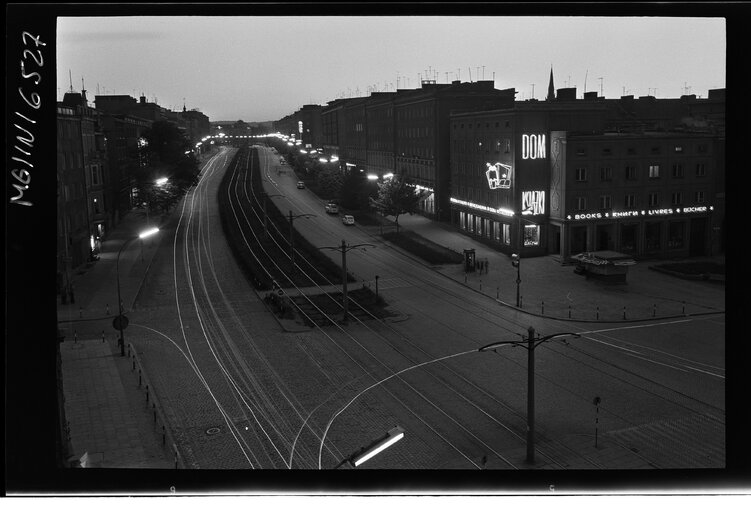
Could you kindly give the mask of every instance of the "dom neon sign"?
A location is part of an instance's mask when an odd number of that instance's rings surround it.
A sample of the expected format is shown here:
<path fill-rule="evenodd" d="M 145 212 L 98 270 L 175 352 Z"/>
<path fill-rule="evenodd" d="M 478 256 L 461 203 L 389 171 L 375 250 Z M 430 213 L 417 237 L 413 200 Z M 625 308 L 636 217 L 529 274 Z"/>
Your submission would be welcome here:
<path fill-rule="evenodd" d="M 546 144 L 546 136 L 543 134 L 522 134 L 522 159 L 526 160 L 529 159 L 546 159 L 546 154 L 545 148 Z"/>

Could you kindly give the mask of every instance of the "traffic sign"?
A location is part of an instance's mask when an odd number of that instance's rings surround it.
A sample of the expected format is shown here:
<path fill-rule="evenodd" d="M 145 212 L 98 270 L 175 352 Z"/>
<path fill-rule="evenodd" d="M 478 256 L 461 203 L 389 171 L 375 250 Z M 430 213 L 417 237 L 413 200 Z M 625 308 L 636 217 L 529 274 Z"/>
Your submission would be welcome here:
<path fill-rule="evenodd" d="M 117 330 L 123 330 L 128 327 L 129 322 L 126 316 L 122 315 L 117 315 L 113 320 L 113 327 Z"/>

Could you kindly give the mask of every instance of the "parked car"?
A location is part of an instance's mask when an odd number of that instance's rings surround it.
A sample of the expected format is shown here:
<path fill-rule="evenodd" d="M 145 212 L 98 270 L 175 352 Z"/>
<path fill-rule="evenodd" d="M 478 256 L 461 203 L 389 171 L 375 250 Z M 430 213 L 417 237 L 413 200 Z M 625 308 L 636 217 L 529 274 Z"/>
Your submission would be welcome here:
<path fill-rule="evenodd" d="M 337 214 L 339 213 L 339 209 L 337 204 L 333 203 L 327 203 L 325 207 L 325 209 L 326 213 L 331 214 Z"/>
<path fill-rule="evenodd" d="M 351 215 L 344 215 L 342 218 L 342 220 L 343 224 L 348 225 L 354 225 L 355 223 L 354 217 Z"/>
<path fill-rule="evenodd" d="M 302 181 L 298 181 L 297 184 L 297 188 L 300 189 L 305 189 L 305 183 Z"/>

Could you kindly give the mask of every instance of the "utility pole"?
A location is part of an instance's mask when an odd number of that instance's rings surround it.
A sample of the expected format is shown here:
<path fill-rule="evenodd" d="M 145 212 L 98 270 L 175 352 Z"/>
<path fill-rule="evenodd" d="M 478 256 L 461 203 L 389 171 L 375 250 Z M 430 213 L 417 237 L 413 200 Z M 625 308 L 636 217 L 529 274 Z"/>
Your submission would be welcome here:
<path fill-rule="evenodd" d="M 330 246 L 324 247 L 320 247 L 317 249 L 325 249 L 341 251 L 342 259 L 342 272 L 343 312 L 342 322 L 346 322 L 348 317 L 348 298 L 347 289 L 348 285 L 346 261 L 346 255 L 347 251 L 358 248 L 375 247 L 375 245 L 367 243 L 353 245 L 347 246 L 345 241 L 343 238 L 340 246 L 336 247 Z"/>
<path fill-rule="evenodd" d="M 534 351 L 537 346 L 554 338 L 570 335 L 580 338 L 580 334 L 569 332 L 559 333 L 543 337 L 539 337 L 535 338 L 535 332 L 534 328 L 530 326 L 527 331 L 527 335 L 521 342 L 517 341 L 502 341 L 486 345 L 477 350 L 481 352 L 492 350 L 496 353 L 495 349 L 499 347 L 508 345 L 526 348 L 528 352 L 528 384 L 527 407 L 527 447 L 526 462 L 529 464 L 534 464 L 535 460 L 534 450 L 535 438 L 534 428 L 535 424 L 534 401 Z"/>
<path fill-rule="evenodd" d="M 289 228 L 290 228 L 289 232 L 290 252 L 291 261 L 293 266 L 295 265 L 294 251 L 293 236 L 293 220 L 298 218 L 302 218 L 315 217 L 315 215 L 311 214 L 306 214 L 294 215 L 290 209 L 289 214 Z"/>

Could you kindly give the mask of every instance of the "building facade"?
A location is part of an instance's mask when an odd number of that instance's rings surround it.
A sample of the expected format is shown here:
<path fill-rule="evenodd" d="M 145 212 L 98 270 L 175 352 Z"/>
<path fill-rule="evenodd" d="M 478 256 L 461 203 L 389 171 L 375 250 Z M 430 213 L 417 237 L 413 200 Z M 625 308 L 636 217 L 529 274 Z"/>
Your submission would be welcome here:
<path fill-rule="evenodd" d="M 458 229 L 509 254 L 515 253 L 525 256 L 552 254 L 564 261 L 576 253 L 599 250 L 614 250 L 639 257 L 704 255 L 724 250 L 724 135 L 717 130 L 688 128 L 679 108 L 672 118 L 660 113 L 662 127 L 670 124 L 671 130 L 652 131 L 634 127 L 632 115 L 613 111 L 621 102 L 595 99 L 574 100 L 565 92 L 562 100 L 517 103 L 514 109 L 453 114 L 451 120 L 451 197 L 452 221 Z"/>

